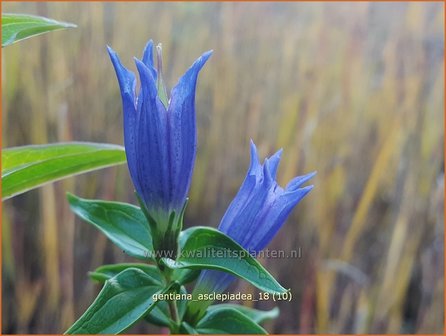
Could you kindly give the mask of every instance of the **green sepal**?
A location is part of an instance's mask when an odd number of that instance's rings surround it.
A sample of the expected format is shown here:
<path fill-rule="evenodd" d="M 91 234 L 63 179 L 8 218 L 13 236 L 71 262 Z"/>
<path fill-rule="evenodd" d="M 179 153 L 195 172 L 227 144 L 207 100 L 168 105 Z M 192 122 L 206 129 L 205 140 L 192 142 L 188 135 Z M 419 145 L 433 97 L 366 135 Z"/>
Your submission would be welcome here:
<path fill-rule="evenodd" d="M 134 191 L 140 205 L 142 211 L 146 218 L 150 228 L 153 239 L 153 246 L 156 253 L 155 258 L 157 261 L 163 257 L 174 259 L 176 258 L 178 251 L 178 240 L 182 229 L 184 214 L 188 202 L 188 198 L 179 213 L 173 210 L 168 213 L 163 213 L 162 210 L 150 211 L 138 193 Z"/>

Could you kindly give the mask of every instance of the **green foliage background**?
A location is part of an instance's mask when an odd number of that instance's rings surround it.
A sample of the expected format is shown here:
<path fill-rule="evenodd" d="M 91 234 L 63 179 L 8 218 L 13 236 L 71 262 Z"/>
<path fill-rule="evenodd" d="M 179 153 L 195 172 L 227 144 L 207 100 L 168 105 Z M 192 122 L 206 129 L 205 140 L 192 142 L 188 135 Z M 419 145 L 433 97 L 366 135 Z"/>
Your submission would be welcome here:
<path fill-rule="evenodd" d="M 166 81 L 171 88 L 186 68 L 205 50 L 214 49 L 214 55 L 200 76 L 196 98 L 199 148 L 185 223 L 216 226 L 239 186 L 249 163 L 249 138 L 255 140 L 263 157 L 281 146 L 285 148 L 278 181 L 284 183 L 297 174 L 317 170 L 314 190 L 298 207 L 269 248 L 289 250 L 301 248 L 301 259 L 260 260 L 293 294 L 292 303 L 280 302 L 281 317 L 266 324 L 266 329 L 278 333 L 387 333 L 441 333 L 443 329 L 443 247 L 443 238 L 444 12 L 443 3 L 145 3 L 3 3 L 3 11 L 35 14 L 78 24 L 78 28 L 40 36 L 3 49 L 2 70 L 3 147 L 79 140 L 122 144 L 121 104 L 118 87 L 105 47 L 107 43 L 117 50 L 124 63 L 133 69 L 132 56 L 141 54 L 148 37 L 163 43 Z M 88 279 L 87 273 L 105 263 L 130 261 L 93 227 L 74 219 L 64 195 L 67 190 L 83 197 L 136 202 L 125 165 L 71 178 L 27 193 L 4 202 L 2 223 L 3 333 L 61 333 L 84 311 L 100 289 Z M 257 293 L 252 286 L 239 282 L 233 290 Z M 246 302 L 255 308 L 271 309 L 273 302 Z M 157 332 L 154 327 L 137 327 L 130 332 Z"/>

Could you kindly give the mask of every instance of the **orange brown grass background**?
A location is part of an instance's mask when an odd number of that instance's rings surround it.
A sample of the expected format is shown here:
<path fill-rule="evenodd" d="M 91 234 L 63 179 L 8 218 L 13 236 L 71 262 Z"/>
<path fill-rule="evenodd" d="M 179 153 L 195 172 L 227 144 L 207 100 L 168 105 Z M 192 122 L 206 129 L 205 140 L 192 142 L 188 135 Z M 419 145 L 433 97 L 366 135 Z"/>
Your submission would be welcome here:
<path fill-rule="evenodd" d="M 200 75 L 197 92 L 198 152 L 185 224 L 216 226 L 243 179 L 249 163 L 249 139 L 256 141 L 261 155 L 266 157 L 282 146 L 284 151 L 278 177 L 282 185 L 296 175 L 318 170 L 313 191 L 297 207 L 269 248 L 289 250 L 301 248 L 301 259 L 260 260 L 293 294 L 292 302 L 280 302 L 281 316 L 265 325 L 273 333 L 443 333 L 444 319 L 443 162 L 444 114 L 444 4 L 435 3 L 84 3 L 3 3 L 3 11 L 36 14 L 78 24 L 78 28 L 36 37 L 3 49 L 2 70 L 3 147 L 75 140 L 123 144 L 121 106 L 117 81 L 104 46 L 112 45 L 126 65 L 133 69 L 132 56 L 140 56 L 148 38 L 163 44 L 166 81 L 171 88 L 178 78 L 202 52 L 214 48 L 214 54 Z M 76 177 L 40 188 L 4 202 L 2 223 L 2 333 L 62 333 L 89 306 L 100 288 L 88 279 L 87 272 L 102 264 L 132 261 L 95 229 L 75 218 L 67 206 L 66 190 L 83 197 L 136 202 L 125 164 Z M 129 330 L 134 333 L 160 332 L 155 326 L 139 325 Z M 232 290 L 256 293 L 256 289 L 239 280 Z M 243 303 L 264 310 L 274 306 L 274 302 Z"/>

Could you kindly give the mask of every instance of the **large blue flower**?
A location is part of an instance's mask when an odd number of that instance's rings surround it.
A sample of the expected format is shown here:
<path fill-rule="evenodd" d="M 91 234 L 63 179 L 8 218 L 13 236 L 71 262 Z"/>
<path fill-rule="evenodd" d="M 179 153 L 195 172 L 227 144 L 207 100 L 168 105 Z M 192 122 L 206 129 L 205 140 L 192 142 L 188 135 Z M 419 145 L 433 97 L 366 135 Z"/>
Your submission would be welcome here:
<path fill-rule="evenodd" d="M 108 51 L 116 72 L 122 97 L 124 124 L 124 140 L 128 166 L 133 183 L 141 202 L 147 211 L 153 234 L 154 247 L 160 250 L 172 250 L 176 244 L 176 238 L 181 228 L 181 214 L 186 202 L 189 189 L 195 160 L 197 139 L 195 115 L 195 89 L 199 72 L 210 56 L 210 51 L 199 57 L 180 79 L 168 98 L 162 79 L 161 62 L 161 47 L 157 47 L 158 64 L 156 69 L 153 63 L 153 42 L 149 41 L 144 50 L 142 60 L 135 59 L 141 86 L 138 96 L 135 91 L 136 83 L 135 75 L 122 65 L 116 53 L 109 46 Z"/>
<path fill-rule="evenodd" d="M 312 190 L 313 186 L 300 187 L 314 176 L 315 172 L 292 179 L 285 188 L 280 187 L 275 179 L 282 151 L 280 150 L 261 164 L 259 161 L 255 145 L 251 140 L 251 163 L 244 181 L 240 189 L 224 215 L 218 229 L 229 236 L 251 253 L 256 253 L 264 249 L 273 238 L 284 223 L 292 210 L 304 196 Z M 230 274 L 217 271 L 206 270 L 201 273 L 194 290 L 194 294 L 202 293 L 223 292 L 235 278 Z M 192 316 L 197 317 L 212 302 L 201 302 L 191 307 L 194 311 L 190 311 Z"/>

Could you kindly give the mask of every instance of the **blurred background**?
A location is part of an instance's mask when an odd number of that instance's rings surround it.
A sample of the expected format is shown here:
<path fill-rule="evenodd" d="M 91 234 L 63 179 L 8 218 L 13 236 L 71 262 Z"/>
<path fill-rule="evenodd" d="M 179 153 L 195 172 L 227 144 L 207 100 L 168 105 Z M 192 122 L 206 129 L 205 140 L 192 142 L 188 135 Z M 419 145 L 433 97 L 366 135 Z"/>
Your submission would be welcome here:
<path fill-rule="evenodd" d="M 201 73 L 197 90 L 198 153 L 185 225 L 216 225 L 241 184 L 249 164 L 249 139 L 254 139 L 263 158 L 282 147 L 284 151 L 278 177 L 280 183 L 286 184 L 292 177 L 316 170 L 315 189 L 301 202 L 268 248 L 301 249 L 302 258 L 260 261 L 293 293 L 293 302 L 280 302 L 281 317 L 264 325 L 271 333 L 443 333 L 444 318 L 444 145 L 444 3 L 127 3 L 51 3 L 2 3 L 3 11 L 35 14 L 78 24 L 79 28 L 51 33 L 17 43 L 2 50 L 2 97 L 3 147 L 75 140 L 123 144 L 121 102 L 117 81 L 105 47 L 109 43 L 119 54 L 124 64 L 134 70 L 133 55 L 140 56 L 148 38 L 163 44 L 165 78 L 169 88 L 202 52 L 213 48 L 214 54 Z M 90 225 L 74 218 L 67 205 L 66 190 L 83 197 L 136 202 L 125 164 L 72 178 L 23 194 L 3 203 L 2 232 L 2 333 L 63 333 L 90 304 L 101 288 L 88 279 L 87 272 L 102 264 L 132 261 Z M 130 329 L 134 333 L 161 332 L 157 328 L 142 324 Z M 240 280 L 233 290 L 257 293 L 255 289 Z M 243 303 L 261 309 L 273 308 L 274 302 Z"/>

